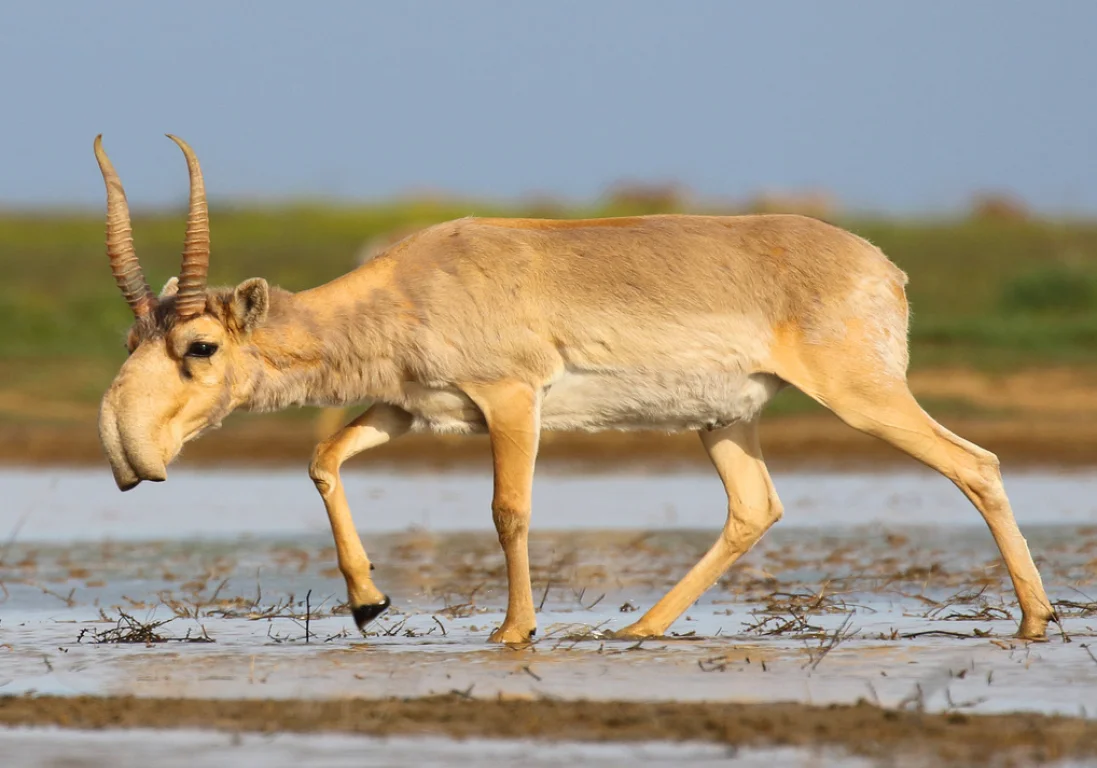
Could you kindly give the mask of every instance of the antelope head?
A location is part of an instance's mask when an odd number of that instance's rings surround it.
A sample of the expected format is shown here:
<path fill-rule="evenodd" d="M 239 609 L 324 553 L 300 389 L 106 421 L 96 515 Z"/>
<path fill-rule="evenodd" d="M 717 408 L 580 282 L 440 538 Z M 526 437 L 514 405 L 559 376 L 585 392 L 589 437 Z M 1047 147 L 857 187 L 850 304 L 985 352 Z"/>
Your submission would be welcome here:
<path fill-rule="evenodd" d="M 119 178 L 97 137 L 93 146 L 105 182 L 107 198 L 106 248 L 112 273 L 135 318 L 126 340 L 129 355 L 102 400 L 99 418 L 100 438 L 120 490 L 130 490 L 143 480 L 165 481 L 166 467 L 176 457 L 184 444 L 209 428 L 218 426 L 224 417 L 247 399 L 249 362 L 255 358 L 249 351 L 249 336 L 266 318 L 270 298 L 268 284 L 262 279 L 249 279 L 233 289 L 207 291 L 210 240 L 207 204 L 201 170 L 195 154 L 184 141 L 169 135 L 187 157 L 190 179 L 189 208 L 180 276 L 169 280 L 158 297 L 150 289 L 135 253 L 127 200 Z"/>

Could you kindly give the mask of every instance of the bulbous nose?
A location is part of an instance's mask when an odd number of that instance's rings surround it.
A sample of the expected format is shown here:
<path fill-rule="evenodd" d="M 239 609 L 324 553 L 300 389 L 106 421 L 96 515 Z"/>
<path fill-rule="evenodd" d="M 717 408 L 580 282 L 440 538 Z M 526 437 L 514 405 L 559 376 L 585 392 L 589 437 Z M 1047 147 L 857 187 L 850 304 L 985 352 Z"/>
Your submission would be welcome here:
<path fill-rule="evenodd" d="M 155 447 L 155 442 L 142 434 L 146 431 L 133 424 L 126 424 L 127 429 L 123 429 L 113 403 L 114 387 L 103 398 L 100 409 L 99 428 L 101 443 L 112 469 L 112 473 L 119 489 L 123 491 L 131 490 L 144 480 L 159 482 L 166 480 L 166 466 Z"/>

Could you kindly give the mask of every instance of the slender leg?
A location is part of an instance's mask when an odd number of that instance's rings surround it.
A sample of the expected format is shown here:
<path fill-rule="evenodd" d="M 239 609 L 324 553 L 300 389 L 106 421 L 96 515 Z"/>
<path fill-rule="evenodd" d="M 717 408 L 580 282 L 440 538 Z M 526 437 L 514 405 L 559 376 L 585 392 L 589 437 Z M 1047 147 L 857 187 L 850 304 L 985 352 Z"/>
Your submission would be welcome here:
<path fill-rule="evenodd" d="M 918 404 L 903 381 L 890 385 L 841 389 L 826 397 L 816 397 L 852 427 L 882 439 L 944 475 L 957 485 L 982 515 L 998 546 L 1010 576 L 1022 610 L 1022 619 L 1017 636 L 1028 639 L 1043 639 L 1049 621 L 1056 618 L 1025 540 L 1019 529 L 1003 486 L 997 456 L 955 435 L 933 420 Z"/>
<path fill-rule="evenodd" d="M 733 563 L 755 545 L 761 537 L 782 515 L 782 508 L 764 464 L 758 439 L 758 420 L 734 424 L 722 429 L 700 432 L 701 439 L 724 484 L 728 497 L 728 517 L 720 537 L 699 562 L 672 589 L 635 623 L 616 632 L 615 637 L 638 638 L 662 635 L 673 622 L 708 589 L 712 586 Z"/>
<path fill-rule="evenodd" d="M 379 446 L 406 433 L 411 426 L 411 416 L 401 409 L 377 403 L 345 427 L 317 446 L 309 471 L 310 475 L 322 497 L 329 517 L 337 553 L 339 567 L 346 581 L 350 608 L 360 631 L 390 605 L 390 599 L 377 589 L 371 578 L 371 565 L 352 520 L 339 470 L 344 461 L 365 450 Z"/>
<path fill-rule="evenodd" d="M 525 643 L 537 631 L 528 559 L 528 534 L 531 511 L 532 484 L 540 431 L 540 393 L 527 385 L 514 382 L 502 382 L 489 385 L 463 386 L 464 390 L 484 414 L 488 426 L 493 456 L 494 472 L 493 519 L 505 557 L 508 582 L 508 605 L 504 623 L 490 635 L 490 642 L 509 643 Z"/>

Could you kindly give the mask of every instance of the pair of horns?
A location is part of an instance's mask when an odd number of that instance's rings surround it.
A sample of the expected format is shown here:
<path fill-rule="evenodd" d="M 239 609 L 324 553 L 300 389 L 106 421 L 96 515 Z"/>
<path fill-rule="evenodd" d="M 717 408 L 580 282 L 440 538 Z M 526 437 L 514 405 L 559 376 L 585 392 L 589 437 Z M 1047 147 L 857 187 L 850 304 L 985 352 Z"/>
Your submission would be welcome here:
<path fill-rule="evenodd" d="M 94 151 L 105 182 L 107 198 L 106 233 L 106 248 L 112 272 L 118 285 L 135 316 L 140 319 L 152 313 L 158 301 L 145 279 L 134 248 L 128 203 L 119 177 L 102 146 L 102 138 L 100 134 L 94 141 Z M 175 309 L 180 318 L 192 317 L 204 311 L 206 285 L 209 267 L 210 237 L 208 210 L 202 173 L 195 152 L 182 140 L 168 133 L 169 138 L 179 146 L 187 160 L 190 180 L 189 211 Z"/>

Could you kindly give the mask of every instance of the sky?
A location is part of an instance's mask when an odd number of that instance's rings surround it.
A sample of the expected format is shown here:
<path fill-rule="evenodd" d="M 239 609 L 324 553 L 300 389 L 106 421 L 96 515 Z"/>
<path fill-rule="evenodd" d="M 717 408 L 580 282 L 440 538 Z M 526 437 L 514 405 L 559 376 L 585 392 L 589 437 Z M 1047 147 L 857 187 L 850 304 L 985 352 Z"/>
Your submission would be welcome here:
<path fill-rule="evenodd" d="M 896 213 L 932 213 L 962 208 L 977 191 L 1013 193 L 1037 210 L 1078 215 L 1097 213 L 1097 4 L 1089 0 L 910 2 L 891 0 L 732 0 L 374 1 L 192 0 L 188 3 L 12 0 L 0 6 L 0 136 L 5 153 L 0 179 L 0 208 L 102 206 L 103 192 L 91 145 L 100 131 L 135 208 L 179 205 L 186 197 L 185 163 L 163 133 L 177 133 L 196 148 L 212 198 L 237 200 L 336 199 L 356 202 L 429 191 L 502 201 L 524 195 L 545 195 L 580 201 L 595 198 L 617 181 L 678 182 L 701 197 L 737 201 L 762 191 L 828 190 L 848 209 Z"/>

